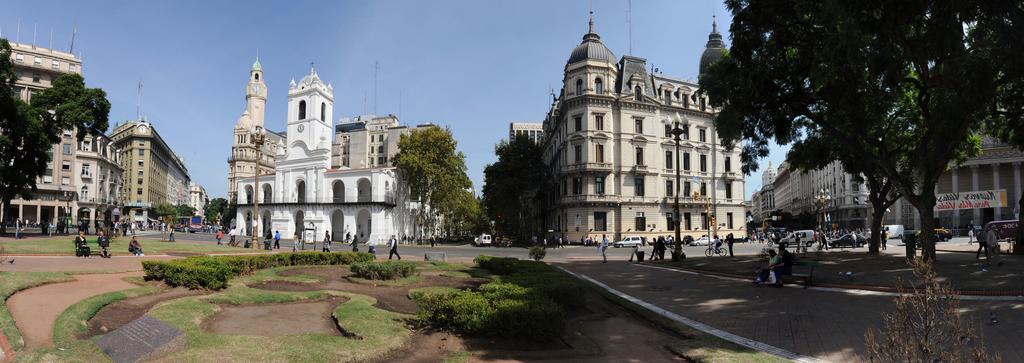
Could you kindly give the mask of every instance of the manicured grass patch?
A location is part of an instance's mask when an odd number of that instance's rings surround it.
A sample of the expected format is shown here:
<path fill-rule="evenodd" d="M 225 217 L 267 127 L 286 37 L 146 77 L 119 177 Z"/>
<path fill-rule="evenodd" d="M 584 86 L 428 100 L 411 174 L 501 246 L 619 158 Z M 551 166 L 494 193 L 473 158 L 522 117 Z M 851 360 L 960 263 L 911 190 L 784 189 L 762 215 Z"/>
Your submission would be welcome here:
<path fill-rule="evenodd" d="M 8 254 L 39 254 L 74 255 L 74 249 L 73 240 L 76 236 L 61 236 L 59 237 L 23 239 L 21 240 L 0 242 L 0 246 L 4 247 Z M 240 249 L 221 245 L 185 241 L 171 242 L 164 242 L 156 239 L 138 238 L 146 255 L 173 253 L 227 253 L 250 252 L 264 252 L 261 250 Z M 111 242 L 110 251 L 115 255 L 130 255 L 127 248 L 131 238 L 122 236 Z M 87 236 L 90 247 L 93 253 L 98 253 L 99 247 L 96 242 L 97 236 Z"/>
<path fill-rule="evenodd" d="M 271 281 L 283 281 L 301 283 L 315 283 L 324 282 L 322 277 L 310 275 L 294 275 L 286 276 L 280 275 L 280 272 L 303 267 L 304 266 L 284 266 L 280 267 L 270 268 L 257 271 L 251 275 L 246 276 L 246 283 L 249 284 Z"/>
<path fill-rule="evenodd" d="M 438 294 L 456 292 L 460 290 L 452 287 L 432 286 L 434 287 L 427 287 L 411 289 L 408 294 L 409 298 L 412 300 L 417 301 L 421 299 L 426 295 Z"/>
<path fill-rule="evenodd" d="M 372 255 L 365 253 L 341 252 L 298 252 L 267 255 L 230 256 L 201 256 L 169 261 L 143 261 L 143 268 L 146 273 L 146 280 L 161 280 L 172 286 L 183 286 L 194 289 L 201 288 L 216 290 L 227 287 L 228 280 L 235 276 L 250 274 L 258 270 L 276 267 L 304 265 L 346 265 L 358 262 L 364 262 L 372 260 Z"/>
<path fill-rule="evenodd" d="M 394 280 L 400 278 L 405 278 L 413 275 L 416 269 L 416 264 L 412 262 L 398 261 L 374 261 L 370 262 L 359 262 L 351 264 L 350 269 L 355 277 L 371 280 Z"/>
<path fill-rule="evenodd" d="M 570 277 L 548 265 L 535 261 L 523 261 L 512 258 L 499 258 L 481 256 L 476 259 L 479 266 L 500 275 L 495 281 L 481 286 L 479 291 L 443 290 L 427 290 L 409 293 L 420 307 L 419 318 L 442 328 L 468 335 L 498 336 L 508 338 L 543 340 L 559 337 L 564 329 L 567 309 L 576 308 L 583 305 L 583 286 Z"/>
<path fill-rule="evenodd" d="M 415 284 L 423 281 L 424 277 L 420 275 L 412 275 L 412 276 L 390 280 L 372 280 L 349 276 L 345 279 L 353 283 L 379 286 L 400 287 Z"/>
<path fill-rule="evenodd" d="M 6 302 L 9 297 L 18 291 L 48 283 L 69 281 L 73 279 L 69 274 L 57 272 L 0 272 L 0 302 Z M 7 308 L 5 303 L 0 304 L 0 331 L 8 340 L 13 350 L 18 351 L 24 347 L 24 343 L 21 335 L 16 326 L 13 318 Z"/>

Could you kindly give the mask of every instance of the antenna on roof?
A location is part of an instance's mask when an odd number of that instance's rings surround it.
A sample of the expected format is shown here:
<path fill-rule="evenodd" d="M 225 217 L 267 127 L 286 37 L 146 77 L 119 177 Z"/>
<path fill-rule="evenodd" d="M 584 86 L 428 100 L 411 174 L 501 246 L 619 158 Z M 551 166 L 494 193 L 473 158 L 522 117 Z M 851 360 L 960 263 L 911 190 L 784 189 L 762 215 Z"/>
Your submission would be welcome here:
<path fill-rule="evenodd" d="M 73 53 L 75 39 L 77 32 L 77 24 L 75 24 L 73 29 L 73 33 L 71 39 L 69 50 L 69 54 L 70 52 L 73 56 L 74 55 L 74 51 Z"/>

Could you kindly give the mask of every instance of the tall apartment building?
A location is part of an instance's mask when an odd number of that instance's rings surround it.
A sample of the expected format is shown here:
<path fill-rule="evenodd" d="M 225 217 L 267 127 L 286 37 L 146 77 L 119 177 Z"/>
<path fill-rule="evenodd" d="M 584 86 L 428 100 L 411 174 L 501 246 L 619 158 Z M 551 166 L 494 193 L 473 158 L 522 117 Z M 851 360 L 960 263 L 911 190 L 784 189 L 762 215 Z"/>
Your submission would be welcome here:
<path fill-rule="evenodd" d="M 121 151 L 121 167 L 123 171 L 124 186 L 122 192 L 125 214 L 135 221 L 158 220 L 153 207 L 156 203 L 169 203 L 175 205 L 188 204 L 190 197 L 188 188 L 190 181 L 189 173 L 183 161 L 166 143 L 156 130 L 153 124 L 143 119 L 128 121 L 117 126 L 110 138 Z"/>
<path fill-rule="evenodd" d="M 252 134 L 257 127 L 264 128 L 265 108 L 267 97 L 267 86 L 264 81 L 261 63 L 257 59 L 251 67 L 246 88 L 246 109 L 236 122 L 233 134 L 232 153 L 228 160 L 228 202 L 237 202 L 237 179 L 256 176 L 257 164 L 261 175 L 269 175 L 274 173 L 276 165 L 274 157 L 280 149 L 284 148 L 284 133 L 265 130 L 265 138 L 264 143 L 260 149 L 253 143 Z"/>
<path fill-rule="evenodd" d="M 390 166 L 393 158 L 398 151 L 398 142 L 401 135 L 419 128 L 436 127 L 432 124 L 421 124 L 411 127 L 400 124 L 397 116 L 389 114 L 385 116 L 363 115 L 350 118 L 341 118 L 334 127 L 335 137 L 332 147 L 331 168 L 339 168 L 360 169 L 385 166 Z"/>
<path fill-rule="evenodd" d="M 196 215 L 205 217 L 204 209 L 209 201 L 208 195 L 202 186 L 193 181 L 189 183 L 189 188 L 190 200 L 189 205 L 196 210 Z"/>
<path fill-rule="evenodd" d="M 730 232 L 738 237 L 745 236 L 744 181 L 740 172 L 740 149 L 723 149 L 712 121 L 716 110 L 708 107 L 706 98 L 691 98 L 698 87 L 695 82 L 682 80 L 654 72 L 649 73 L 646 59 L 630 56 L 617 58 L 600 40 L 591 20 L 590 28 L 579 45 L 572 51 L 564 68 L 563 87 L 544 119 L 544 158 L 555 179 L 556 191 L 550 199 L 543 201 L 544 229 L 576 241 L 585 236 L 619 238 L 628 235 L 655 237 L 674 233 L 674 221 L 680 218 L 681 233 L 696 237 L 707 234 L 710 220 L 705 208 L 710 203 L 719 236 Z M 700 62 L 701 74 L 715 61 L 723 56 L 724 46 L 721 36 L 714 25 Z M 685 132 L 679 151 L 681 161 L 676 165 L 676 147 L 670 132 L 676 120 L 681 122 Z M 681 216 L 674 215 L 673 203 L 676 193 L 680 196 Z M 680 186 L 675 183 L 676 168 L 681 169 Z M 694 191 L 711 200 L 694 198 Z"/>
<path fill-rule="evenodd" d="M 81 143 L 76 138 L 77 130 L 63 130 L 60 143 L 53 145 L 45 174 L 37 180 L 38 194 L 31 200 L 15 199 L 0 209 L 0 218 L 5 224 L 17 219 L 40 223 L 46 222 L 55 225 L 60 221 L 73 224 L 85 223 L 94 226 L 101 221 L 115 220 L 121 186 L 121 170 L 118 150 L 102 132 L 96 136 L 88 135 Z M 10 42 L 12 50 L 11 55 L 16 77 L 14 90 L 20 99 L 30 103 L 37 92 L 51 87 L 54 80 L 62 74 L 82 73 L 82 61 L 72 54 L 29 44 Z"/>
<path fill-rule="evenodd" d="M 787 213 L 793 216 L 804 214 L 813 214 L 816 221 L 823 215 L 827 226 L 853 229 L 869 227 L 870 209 L 867 184 L 857 181 L 855 175 L 847 173 L 840 162 L 835 161 L 820 169 L 805 171 L 794 169 L 788 161 L 781 164 L 773 183 L 764 186 L 771 185 L 775 200 L 774 208 L 762 210 L 762 213 L 775 214 Z M 819 204 L 817 197 L 825 194 L 829 197 L 824 204 Z M 762 195 L 762 203 L 766 202 Z"/>
<path fill-rule="evenodd" d="M 543 123 L 523 122 L 511 122 L 509 126 L 509 142 L 519 135 L 524 135 L 526 136 L 536 143 L 541 143 L 543 140 Z"/>

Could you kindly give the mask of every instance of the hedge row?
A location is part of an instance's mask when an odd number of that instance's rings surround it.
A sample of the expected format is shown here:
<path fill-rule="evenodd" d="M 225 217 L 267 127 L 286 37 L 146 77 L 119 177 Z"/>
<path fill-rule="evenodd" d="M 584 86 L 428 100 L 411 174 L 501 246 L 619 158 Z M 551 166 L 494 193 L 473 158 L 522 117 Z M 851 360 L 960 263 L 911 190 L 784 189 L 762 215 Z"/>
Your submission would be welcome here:
<path fill-rule="evenodd" d="M 194 289 L 202 288 L 215 290 L 225 288 L 232 277 L 251 273 L 262 269 L 285 266 L 306 265 L 347 265 L 359 262 L 371 261 L 373 256 L 366 253 L 340 252 L 298 252 L 275 254 L 236 256 L 199 256 L 167 261 L 142 261 L 146 280 L 161 280 L 172 286 L 182 286 Z"/>
<path fill-rule="evenodd" d="M 570 277 L 548 265 L 534 261 L 523 261 L 512 258 L 500 258 L 481 256 L 475 260 L 479 266 L 501 276 L 495 281 L 481 286 L 478 291 L 455 291 L 431 294 L 427 293 L 414 296 L 420 306 L 419 317 L 442 328 L 450 329 L 458 333 L 540 340 L 558 338 L 564 329 L 566 320 L 566 311 L 583 305 L 583 286 Z"/>
<path fill-rule="evenodd" d="M 355 277 L 373 280 L 391 280 L 408 277 L 413 275 L 417 265 L 411 262 L 399 261 L 383 261 L 381 262 L 359 262 L 351 264 L 350 269 Z"/>

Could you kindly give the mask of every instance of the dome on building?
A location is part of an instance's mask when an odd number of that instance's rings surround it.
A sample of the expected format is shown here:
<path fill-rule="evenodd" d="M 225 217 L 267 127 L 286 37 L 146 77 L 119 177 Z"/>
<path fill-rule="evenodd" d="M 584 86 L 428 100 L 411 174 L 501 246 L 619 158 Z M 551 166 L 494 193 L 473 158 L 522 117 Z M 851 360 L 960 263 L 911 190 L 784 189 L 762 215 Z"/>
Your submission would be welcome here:
<path fill-rule="evenodd" d="M 721 34 L 717 32 L 717 25 L 715 21 L 713 21 L 713 30 L 709 35 L 709 39 L 700 60 L 699 72 L 702 76 L 707 71 L 710 65 L 722 59 L 725 53 L 725 45 Z"/>
<path fill-rule="evenodd" d="M 583 40 L 572 52 L 567 63 L 570 64 L 591 59 L 596 60 L 605 61 L 613 64 L 617 62 L 613 53 L 601 42 L 598 34 L 594 32 L 593 20 L 591 19 L 589 25 L 589 31 L 583 36 Z"/>
<path fill-rule="evenodd" d="M 305 76 L 299 81 L 299 86 L 310 87 L 316 84 L 324 85 L 322 81 L 319 77 L 314 68 L 311 67 L 310 73 Z"/>
<path fill-rule="evenodd" d="M 236 121 L 235 129 L 243 129 L 248 130 L 253 128 L 254 124 L 250 116 L 248 111 L 245 111 L 241 117 Z"/>

